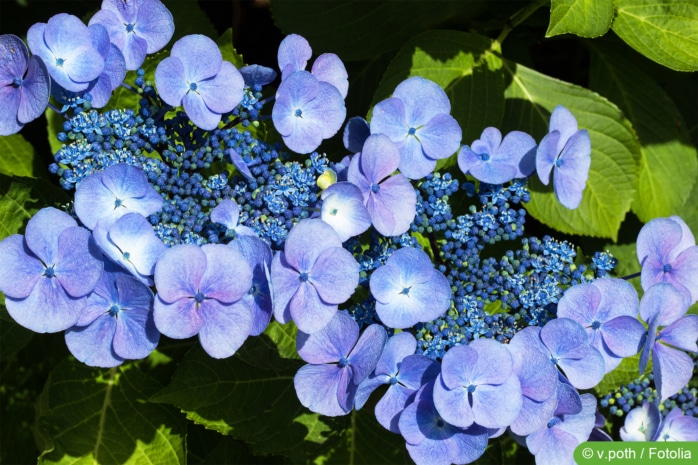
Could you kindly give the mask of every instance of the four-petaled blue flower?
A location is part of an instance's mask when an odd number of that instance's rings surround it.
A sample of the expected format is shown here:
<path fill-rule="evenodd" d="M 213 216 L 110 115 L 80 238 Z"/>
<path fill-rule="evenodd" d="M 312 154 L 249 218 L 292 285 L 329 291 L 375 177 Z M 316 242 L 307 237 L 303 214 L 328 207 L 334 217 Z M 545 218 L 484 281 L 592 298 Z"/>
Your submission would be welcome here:
<path fill-rule="evenodd" d="M 555 194 L 562 205 L 570 209 L 576 209 L 582 201 L 582 194 L 588 178 L 591 161 L 591 141 L 587 130 L 579 130 L 575 117 L 564 106 L 556 106 L 551 115 L 549 125 L 549 133 L 541 140 L 536 153 L 536 170 L 541 181 L 544 185 L 548 185 L 551 171 L 553 171 L 553 184 Z"/>
<path fill-rule="evenodd" d="M 160 336 L 153 319 L 153 293 L 149 288 L 131 276 L 117 270 L 115 266 L 105 265 L 105 270 L 95 288 L 87 299 L 87 304 L 75 326 L 68 329 L 65 334 L 66 345 L 75 358 L 90 366 L 111 367 L 119 365 L 127 359 L 140 359 L 149 355 L 157 346 Z"/>
<path fill-rule="evenodd" d="M 154 317 L 156 325 L 161 333 L 173 338 L 182 339 L 197 335 L 204 350 L 214 358 L 225 358 L 234 354 L 251 332 L 254 318 L 253 311 L 244 299 L 252 286 L 252 268 L 238 250 L 222 244 L 207 244 L 200 247 L 192 244 L 179 244 L 165 251 L 158 260 L 154 277 L 157 293 L 154 305 Z"/>
<path fill-rule="evenodd" d="M 90 239 L 90 232 L 79 226 L 69 214 L 48 206 L 36 213 L 28 222 L 24 236 L 16 234 L 8 237 L 0 242 L 0 291 L 5 294 L 5 305 L 10 315 L 21 325 L 36 332 L 56 332 L 64 330 L 76 324 L 86 304 L 86 297 L 95 287 L 102 273 L 103 265 L 100 253 Z"/>
<path fill-rule="evenodd" d="M 28 49 L 20 38 L 11 34 L 0 35 L 0 108 L 4 109 L 0 113 L 0 135 L 4 136 L 16 133 L 27 123 L 41 116 L 48 105 L 50 94 L 50 78 L 46 66 L 38 56 L 29 57 Z"/>
<path fill-rule="evenodd" d="M 449 157 L 459 149 L 462 136 L 462 131 L 456 120 L 449 114 L 451 109 L 450 101 L 443 89 L 433 82 L 422 77 L 414 76 L 400 83 L 393 93 L 392 97 L 376 104 L 373 110 L 370 128 L 372 134 L 380 133 L 386 135 L 397 145 L 400 155 L 399 170 L 410 179 L 420 179 L 434 171 L 437 160 Z"/>
<path fill-rule="evenodd" d="M 135 70 L 141 66 L 147 54 L 155 53 L 164 47 L 172 37 L 174 30 L 174 23 L 172 15 L 166 7 L 158 0 L 102 0 L 101 9 L 89 20 L 89 25 L 100 24 L 107 29 L 110 41 L 121 51 L 125 59 L 126 69 Z"/>
<path fill-rule="evenodd" d="M 38 55 L 44 62 L 53 80 L 64 89 L 73 92 L 79 92 L 87 89 L 91 82 L 98 78 L 103 71 L 105 63 L 105 58 L 100 52 L 98 46 L 101 41 L 103 29 L 99 28 L 89 28 L 76 16 L 61 13 L 54 16 L 45 23 L 34 24 L 27 32 L 27 41 L 30 49 L 34 55 Z"/>
<path fill-rule="evenodd" d="M 174 107 L 182 105 L 187 115 L 195 125 L 204 130 L 214 130 L 221 121 L 221 115 L 232 111 L 243 99 L 244 79 L 238 70 L 229 62 L 223 60 L 221 52 L 213 40 L 203 35 L 189 35 L 180 39 L 172 46 L 171 55 L 160 62 L 155 71 L 156 86 L 162 100 Z"/>
<path fill-rule="evenodd" d="M 645 291 L 658 282 L 667 282 L 683 293 L 691 304 L 698 301 L 698 250 L 693 233 L 683 220 L 678 215 L 667 218 L 656 218 L 644 225 L 637 237 L 636 247 L 638 259 L 642 267 L 641 274 L 641 283 Z"/>
<path fill-rule="evenodd" d="M 434 320 L 447 311 L 451 304 L 451 289 L 447 279 L 439 271 L 435 269 L 428 255 L 420 249 L 403 248 L 396 251 L 388 259 L 385 264 L 373 272 L 370 279 L 370 287 L 371 293 L 376 300 L 376 311 L 382 323 L 391 328 L 408 328 L 422 322 Z"/>
<path fill-rule="evenodd" d="M 305 219 L 292 228 L 287 237 L 284 251 L 276 254 L 272 260 L 271 275 L 274 315 L 277 321 L 283 324 L 293 320 L 298 328 L 305 333 L 314 333 L 325 327 L 337 312 L 338 305 L 348 300 L 354 292 L 359 281 L 359 266 L 352 254 L 342 247 L 342 241 L 331 226 L 319 219 Z"/>
<path fill-rule="evenodd" d="M 348 182 L 340 182 L 331 185 L 322 192 L 321 196 L 322 200 L 321 215 L 322 220 L 331 225 L 339 236 L 341 241 L 343 242 L 351 237 L 359 235 L 367 230 L 371 225 L 371 218 L 363 202 L 363 196 L 359 188 L 353 184 Z"/>
<path fill-rule="evenodd" d="M 294 384 L 297 395 L 302 405 L 314 412 L 329 416 L 338 416 L 346 414 L 353 408 L 357 388 L 376 366 L 387 339 L 387 333 L 383 327 L 376 324 L 368 326 L 359 337 L 359 326 L 346 312 L 337 312 L 323 329 L 313 334 L 297 333 L 297 353 L 309 364 L 302 367 L 294 376 Z"/>
<path fill-rule="evenodd" d="M 492 184 L 502 184 L 516 178 L 528 177 L 535 169 L 535 152 L 536 144 L 534 139 L 529 135 L 520 131 L 513 131 L 507 134 L 503 139 L 500 131 L 493 127 L 488 127 L 483 132 L 480 139 L 476 140 L 469 146 L 463 146 L 458 155 L 458 166 L 464 174 L 470 174 L 480 181 Z"/>

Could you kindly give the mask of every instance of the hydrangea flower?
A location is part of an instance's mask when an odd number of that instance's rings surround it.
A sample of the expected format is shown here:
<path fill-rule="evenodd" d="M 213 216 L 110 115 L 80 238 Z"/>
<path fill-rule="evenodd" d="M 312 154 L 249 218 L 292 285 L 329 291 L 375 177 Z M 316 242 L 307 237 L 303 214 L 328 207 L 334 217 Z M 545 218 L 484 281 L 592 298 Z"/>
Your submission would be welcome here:
<path fill-rule="evenodd" d="M 548 185 L 551 171 L 553 171 L 553 184 L 555 194 L 562 205 L 570 209 L 576 209 L 581 202 L 582 196 L 588 177 L 591 161 L 591 141 L 587 130 L 579 130 L 575 117 L 565 107 L 557 105 L 553 111 L 550 118 L 548 134 L 541 140 L 536 153 L 536 170 L 541 181 L 544 185 Z"/>
<path fill-rule="evenodd" d="M 277 321 L 283 324 L 293 320 L 300 331 L 310 334 L 319 331 L 327 325 L 337 312 L 338 305 L 349 299 L 358 285 L 359 277 L 359 266 L 352 254 L 342 247 L 342 242 L 331 226 L 319 219 L 307 219 L 301 221 L 292 228 L 287 237 L 284 251 L 276 254 L 273 259 L 271 267 L 271 275 L 274 315 Z"/>
<path fill-rule="evenodd" d="M 677 407 L 669 412 L 663 420 L 653 439 L 655 441 L 698 441 L 698 418 L 688 416 L 684 415 L 681 409 Z"/>
<path fill-rule="evenodd" d="M 305 70 L 308 62 L 312 55 L 312 50 L 307 40 L 302 36 L 295 34 L 290 34 L 283 39 L 279 46 L 277 56 L 279 68 L 282 72 L 282 81 L 287 79 L 291 75 L 296 72 Z M 346 98 L 348 91 L 348 74 L 341 60 L 336 54 L 330 53 L 324 53 L 317 57 L 311 69 L 311 74 L 316 77 L 318 81 L 329 83 L 337 89 L 342 97 L 342 100 Z"/>
<path fill-rule="evenodd" d="M 331 225 L 343 242 L 351 237 L 356 236 L 366 231 L 371 225 L 371 218 L 363 202 L 363 196 L 359 188 L 353 184 L 348 182 L 340 182 L 331 185 L 322 192 L 321 196 L 322 200 L 321 215 L 322 220 Z"/>
<path fill-rule="evenodd" d="M 539 332 L 540 339 L 552 363 L 562 370 L 573 387 L 580 389 L 588 389 L 597 385 L 601 380 L 605 372 L 605 362 L 598 350 L 589 345 L 589 340 L 586 330 L 577 322 L 568 318 L 556 318 L 549 321 Z"/>
<path fill-rule="evenodd" d="M 692 376 L 694 363 L 690 357 L 681 350 L 698 353 L 698 315 L 686 315 L 688 304 L 684 295 L 671 285 L 667 283 L 658 283 L 649 288 L 644 294 L 640 302 L 640 314 L 643 320 L 648 323 L 648 331 L 639 363 L 639 371 L 644 373 L 651 353 L 653 362 L 654 381 L 661 401 L 679 392 L 688 382 Z"/>
<path fill-rule="evenodd" d="M 698 301 L 698 248 L 691 230 L 681 218 L 677 216 L 666 218 L 656 218 L 644 225 L 637 237 L 637 256 L 642 267 L 641 276 L 641 284 L 645 291 L 658 282 L 667 282 L 675 287 L 684 294 L 691 303 Z"/>
<path fill-rule="evenodd" d="M 618 366 L 624 357 L 633 356 L 640 351 L 642 339 L 646 330 L 637 318 L 639 311 L 639 301 L 637 293 L 632 285 L 623 279 L 606 279 L 598 279 L 590 283 L 582 283 L 567 289 L 558 304 L 557 313 L 558 317 L 569 318 L 579 323 L 586 329 L 591 346 L 597 349 L 604 359 L 606 374 Z"/>
<path fill-rule="evenodd" d="M 359 387 L 355 400 L 355 409 L 361 409 L 372 392 L 381 385 L 389 385 L 386 391 L 375 407 L 375 413 L 378 423 L 393 433 L 401 434 L 397 423 L 401 413 L 415 392 L 422 386 L 435 380 L 440 370 L 440 363 L 424 355 L 416 354 L 417 342 L 414 336 L 408 332 L 401 332 L 392 336 L 387 342 L 374 371 L 369 376 Z"/>
<path fill-rule="evenodd" d="M 527 436 L 526 443 L 530 452 L 535 455 L 536 465 L 554 464 L 559 465 L 576 465 L 573 455 L 574 449 L 581 443 L 587 440 L 595 424 L 596 398 L 591 394 L 581 394 L 582 408 L 580 412 L 572 414 L 556 411 L 554 416 L 549 420 L 546 427 Z"/>
<path fill-rule="evenodd" d="M 519 380 L 521 386 L 522 404 L 519 416 L 510 424 L 511 432 L 521 436 L 525 436 L 544 427 L 549 419 L 553 414 L 557 406 L 558 371 L 550 361 L 542 346 L 537 327 L 526 327 L 514 335 L 507 347 L 512 355 L 512 368 Z"/>
<path fill-rule="evenodd" d="M 619 431 L 622 441 L 651 441 L 654 437 L 659 428 L 662 418 L 661 414 L 658 407 L 655 403 L 648 402 L 644 402 L 641 407 L 637 407 L 629 411 L 625 419 L 624 425 Z"/>
<path fill-rule="evenodd" d="M 68 348 L 77 359 L 90 366 L 109 367 L 120 365 L 125 359 L 140 359 L 149 355 L 158 345 L 160 334 L 154 324 L 152 307 L 153 303 L 153 293 L 149 288 L 133 277 L 117 270 L 114 266 L 110 268 L 105 265 L 105 270 L 95 288 L 87 299 L 87 304 L 75 326 L 66 330 L 65 338 Z"/>
<path fill-rule="evenodd" d="M 400 235 L 408 231 L 410 225 L 414 219 L 416 211 L 416 194 L 409 180 L 402 174 L 390 175 L 397 169 L 400 162 L 400 155 L 396 147 L 387 136 L 380 134 L 373 134 L 367 138 L 361 152 L 353 156 L 349 165 L 347 176 L 348 181 L 358 186 L 361 191 L 373 225 L 379 233 L 387 237 Z"/>
<path fill-rule="evenodd" d="M 250 290 L 252 282 L 252 268 L 238 250 L 222 244 L 206 244 L 200 247 L 192 244 L 180 244 L 167 249 L 161 256 L 156 265 L 154 279 L 158 291 L 154 305 L 154 319 L 159 332 L 172 338 L 181 339 L 197 335 L 204 350 L 214 358 L 225 358 L 234 354 L 251 332 L 254 315 L 244 297 Z"/>
<path fill-rule="evenodd" d="M 73 326 L 78 320 L 86 303 L 86 297 L 95 287 L 102 273 L 103 265 L 100 253 L 90 239 L 90 232 L 79 226 L 69 214 L 48 206 L 36 213 L 28 222 L 24 236 L 16 234 L 8 237 L 0 242 L 0 291 L 5 294 L 5 305 L 9 313 L 17 323 L 35 332 L 58 332 Z"/>
<path fill-rule="evenodd" d="M 434 320 L 443 314 L 451 306 L 451 288 L 446 278 L 439 271 L 435 269 L 428 255 L 420 249 L 403 248 L 394 252 L 388 259 L 384 265 L 372 272 L 370 279 L 370 292 L 376 300 L 376 311 L 382 323 L 391 328 L 408 328 L 418 323 Z"/>
<path fill-rule="evenodd" d="M 127 213 L 134 212 L 146 217 L 159 211 L 162 207 L 164 200 L 148 182 L 147 176 L 137 167 L 123 163 L 119 163 L 110 166 L 103 171 L 93 173 L 82 181 L 77 187 L 74 198 L 75 213 L 83 224 L 90 229 L 94 229 L 98 221 L 104 221 L 102 225 L 105 229 L 119 218 Z"/>
<path fill-rule="evenodd" d="M 152 226 L 148 220 L 139 213 L 128 213 L 112 223 L 104 227 L 102 221 L 98 222 L 93 231 L 93 236 L 96 244 L 106 256 L 129 272 L 142 283 L 148 286 L 153 286 L 153 276 L 156 262 L 166 248 L 165 244 L 157 237 Z"/>
<path fill-rule="evenodd" d="M 344 147 L 352 153 L 360 152 L 366 140 L 370 135 L 370 127 L 368 122 L 363 117 L 355 116 L 348 120 L 343 133 L 343 141 Z"/>
<path fill-rule="evenodd" d="M 323 81 L 318 80 L 316 76 L 306 71 L 296 71 L 281 82 L 276 94 L 276 99 L 272 112 L 272 118 L 274 125 L 288 148 L 297 153 L 306 154 L 315 150 L 323 140 L 331 137 L 338 132 L 346 116 L 346 110 L 342 96 L 335 86 Z"/>
<path fill-rule="evenodd" d="M 48 23 L 38 23 L 31 26 L 27 33 L 27 40 L 29 47 L 33 54 L 39 56 L 45 64 L 52 79 L 59 85 L 70 92 L 79 92 L 87 89 L 91 82 L 98 78 L 103 71 L 105 59 L 100 52 L 98 47 L 101 37 L 101 31 L 97 28 L 89 29 L 78 17 L 62 13 L 56 15 L 49 19 Z"/>
<path fill-rule="evenodd" d="M 107 29 L 110 41 L 121 51 L 125 59 L 126 69 L 135 70 L 141 66 L 147 54 L 155 53 L 164 47 L 172 37 L 174 32 L 174 23 L 172 15 L 166 7 L 158 0 L 102 0 L 101 9 L 89 20 L 89 25 L 100 24 Z"/>
<path fill-rule="evenodd" d="M 397 86 L 391 98 L 382 101 L 375 105 L 370 124 L 371 134 L 383 133 L 396 144 L 400 155 L 399 170 L 410 179 L 419 179 L 434 171 L 437 159 L 448 158 L 459 149 L 462 136 L 462 131 L 456 120 L 450 115 L 451 105 L 446 93 L 437 84 L 422 77 L 415 76 L 407 79 Z"/>
<path fill-rule="evenodd" d="M 535 152 L 536 144 L 534 139 L 529 135 L 520 131 L 513 131 L 507 134 L 503 139 L 500 131 L 493 127 L 488 127 L 483 131 L 480 139 L 476 140 L 469 146 L 465 146 L 458 152 L 458 166 L 464 174 L 470 174 L 480 181 L 492 184 L 502 184 L 516 178 L 528 177 L 535 169 Z"/>
<path fill-rule="evenodd" d="M 323 329 L 313 334 L 298 333 L 297 338 L 298 354 L 309 364 L 302 367 L 294 376 L 294 384 L 300 403 L 312 411 L 327 416 L 339 416 L 348 413 L 353 407 L 357 388 L 375 367 L 386 343 L 387 333 L 383 327 L 376 324 L 368 326 L 359 337 L 359 326 L 346 312 L 337 312 Z"/>
<path fill-rule="evenodd" d="M 245 85 L 251 88 L 255 86 L 259 86 L 261 87 L 271 83 L 277 78 L 277 74 L 273 69 L 254 64 L 252 65 L 244 66 L 239 70 L 244 79 Z"/>
<path fill-rule="evenodd" d="M 91 104 L 92 108 L 102 108 L 107 104 L 114 90 L 122 84 L 126 74 L 126 65 L 123 54 L 115 45 L 110 43 L 107 35 L 105 39 L 100 42 L 105 46 L 100 46 L 100 52 L 105 59 L 105 64 L 102 72 L 94 82 L 93 80 L 85 91 L 92 97 Z M 100 28 L 106 36 L 106 31 L 101 25 L 91 25 L 90 29 Z"/>
<path fill-rule="evenodd" d="M 253 311 L 253 322 L 250 336 L 260 335 L 266 328 L 270 321 L 273 307 L 270 285 L 270 271 L 272 259 L 272 252 L 269 246 L 261 239 L 252 235 L 240 236 L 234 241 L 230 242 L 227 246 L 237 249 L 251 266 L 253 274 L 251 287 L 243 299 Z"/>
<path fill-rule="evenodd" d="M 434 382 L 426 384 L 417 392 L 413 401 L 404 410 L 400 416 L 398 423 L 400 432 L 406 442 L 406 447 L 411 458 L 418 465 L 437 465 L 464 464 L 475 461 L 483 454 L 488 443 L 489 431 L 481 426 L 474 424 L 467 428 L 461 428 L 448 423 L 440 414 L 434 404 Z"/>
<path fill-rule="evenodd" d="M 28 49 L 20 38 L 11 34 L 2 34 L 0 38 L 0 106 L 3 110 L 0 114 L 0 135 L 5 136 L 19 132 L 25 124 L 39 117 L 47 107 L 50 95 L 50 78 L 46 66 L 38 56 L 29 57 Z"/>
<path fill-rule="evenodd" d="M 171 55 L 160 62 L 155 70 L 155 81 L 158 92 L 163 101 L 174 107 L 183 106 L 187 115 L 198 128 L 211 131 L 220 124 L 222 114 L 230 112 L 242 101 L 244 94 L 244 81 L 242 76 L 232 64 L 223 60 L 220 50 L 214 41 L 204 35 L 189 35 L 180 39 L 172 46 Z"/>
<path fill-rule="evenodd" d="M 512 356 L 503 344 L 493 340 L 483 338 L 474 340 L 467 345 L 454 346 L 443 355 L 441 372 L 435 382 L 433 396 L 436 408 L 444 420 L 453 425 L 461 427 L 467 427 L 474 423 L 489 428 L 503 428 L 509 425 L 518 417 L 522 404 L 521 386 L 518 377 L 514 374 Z"/>

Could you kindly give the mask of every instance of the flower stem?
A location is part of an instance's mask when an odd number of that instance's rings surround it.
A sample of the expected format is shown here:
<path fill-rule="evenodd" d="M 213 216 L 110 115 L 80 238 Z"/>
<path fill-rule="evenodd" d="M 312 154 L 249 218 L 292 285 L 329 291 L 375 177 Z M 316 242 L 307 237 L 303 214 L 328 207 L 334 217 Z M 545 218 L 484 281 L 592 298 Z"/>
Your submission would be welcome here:
<path fill-rule="evenodd" d="M 515 13 L 508 19 L 504 27 L 495 41 L 500 44 L 504 41 L 510 32 L 517 26 L 523 22 L 536 11 L 541 7 L 549 3 L 549 0 L 538 0 L 531 3 Z"/>

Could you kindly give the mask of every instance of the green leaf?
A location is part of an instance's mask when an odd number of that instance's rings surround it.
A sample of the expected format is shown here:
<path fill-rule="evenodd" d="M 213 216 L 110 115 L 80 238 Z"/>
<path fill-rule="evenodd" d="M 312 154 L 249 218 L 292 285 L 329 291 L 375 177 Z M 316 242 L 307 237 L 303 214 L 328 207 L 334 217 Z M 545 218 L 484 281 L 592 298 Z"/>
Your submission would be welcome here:
<path fill-rule="evenodd" d="M 302 363 L 295 360 L 277 358 L 268 362 L 266 369 L 249 364 L 237 355 L 223 360 L 213 359 L 198 346 L 186 355 L 179 365 L 170 384 L 150 400 L 156 402 L 171 403 L 186 413 L 187 418 L 205 427 L 247 441 L 253 454 L 279 454 L 304 457 L 308 454 L 313 454 L 335 442 L 341 429 L 336 426 L 337 420 L 313 414 L 303 407 L 297 399 L 293 382 L 294 375 Z"/>
<path fill-rule="evenodd" d="M 279 357 L 286 359 L 297 360 L 301 360 L 296 348 L 296 341 L 297 327 L 292 323 L 283 325 L 275 321 L 271 321 L 261 337 L 251 337 L 247 339 L 245 343 L 235 355 L 251 365 L 266 369 L 270 369 Z"/>
<path fill-rule="evenodd" d="M 0 137 L 0 173 L 10 175 L 32 177 L 34 174 L 33 166 L 35 153 L 33 146 L 20 134 L 15 134 L 8 136 Z"/>
<path fill-rule="evenodd" d="M 27 345 L 35 333 L 21 326 L 14 321 L 7 311 L 4 305 L 0 303 L 0 341 L 2 341 L 0 355 L 0 360 L 5 360 L 16 356 L 17 352 Z M 0 302 L 4 303 L 4 297 L 0 292 Z"/>
<path fill-rule="evenodd" d="M 370 59 L 399 48 L 409 39 L 420 32 L 433 28 L 449 20 L 473 18 L 487 7 L 486 2 L 437 0 L 405 2 L 390 1 L 338 0 L 322 2 L 314 0 L 273 0 L 270 6 L 276 24 L 286 33 L 295 33 L 304 36 L 310 43 L 315 54 L 326 52 L 335 53 L 347 61 Z"/>
<path fill-rule="evenodd" d="M 691 144 L 686 133 L 680 130 L 687 126 L 681 114 L 664 90 L 640 68 L 624 58 L 624 54 L 609 47 L 592 46 L 592 56 L 589 86 L 618 105 L 632 123 L 641 144 L 641 157 L 637 188 L 631 210 L 645 223 L 656 217 L 664 217 L 681 213 L 698 175 L 698 162 L 696 149 Z"/>
<path fill-rule="evenodd" d="M 545 37 L 550 37 L 562 34 L 570 33 L 589 38 L 603 36 L 611 26 L 613 18 L 613 2 L 609 0 L 552 0 L 551 5 L 550 23 Z"/>
<path fill-rule="evenodd" d="M 527 132 L 539 140 L 546 134 L 550 115 L 555 106 L 563 105 L 573 113 L 577 120 L 580 129 L 588 129 L 591 140 L 592 149 L 590 173 L 580 206 L 573 211 L 560 205 L 552 190 L 552 182 L 547 186 L 543 186 L 535 174 L 528 180 L 532 200 L 527 206 L 528 212 L 536 219 L 562 232 L 583 235 L 616 239 L 620 225 L 629 209 L 636 185 L 639 145 L 630 123 L 616 106 L 594 92 L 544 75 L 523 66 L 505 61 L 505 70 L 509 73 L 511 81 L 505 93 L 506 100 L 505 119 L 502 127 L 508 131 L 517 129 Z"/>
<path fill-rule="evenodd" d="M 40 209 L 46 207 L 68 202 L 68 198 L 64 191 L 43 180 L 30 178 L 12 177 L 0 174 L 0 240 L 10 235 L 22 232 L 27 221 Z"/>
<path fill-rule="evenodd" d="M 697 181 L 688 197 L 683 210 L 682 210 L 679 215 L 691 229 L 695 236 L 698 236 L 698 183 Z"/>
<path fill-rule="evenodd" d="M 223 56 L 223 60 L 231 62 L 236 68 L 240 68 L 244 66 L 244 60 L 242 56 L 237 53 L 233 46 L 233 33 L 232 28 L 229 28 L 220 36 L 216 42 Z"/>
<path fill-rule="evenodd" d="M 499 126 L 503 116 L 504 108 L 503 94 L 505 85 L 501 59 L 497 53 L 492 50 L 493 40 L 477 34 L 452 31 L 430 31 L 421 34 L 408 41 L 399 51 L 386 71 L 374 97 L 374 104 L 390 95 L 399 84 L 410 76 L 420 76 L 433 81 L 444 89 L 451 102 L 451 113 L 463 129 L 463 142 L 468 143 L 479 138 L 483 129 L 489 126 Z M 438 166 L 445 167 L 457 164 L 454 156 Z"/>
<path fill-rule="evenodd" d="M 164 4 L 172 13 L 175 26 L 174 34 L 167 48 L 171 48 L 174 42 L 187 35 L 194 34 L 200 34 L 205 35 L 214 40 L 219 36 L 213 24 L 204 11 L 200 7 L 198 2 L 175 0 L 162 0 Z"/>
<path fill-rule="evenodd" d="M 613 31 L 625 42 L 640 53 L 662 65 L 678 71 L 693 71 L 698 70 L 698 0 L 614 0 L 616 15 L 612 27 Z"/>
<path fill-rule="evenodd" d="M 41 455 L 38 463 L 49 464 L 99 463 L 104 464 L 141 463 L 171 465 L 185 462 L 185 420 L 170 406 L 148 403 L 147 399 L 160 389 L 160 385 L 138 369 L 135 363 L 109 369 L 93 369 L 67 358 L 52 371 L 44 391 L 45 399 L 39 421 L 44 431 L 51 439 L 53 446 Z"/>

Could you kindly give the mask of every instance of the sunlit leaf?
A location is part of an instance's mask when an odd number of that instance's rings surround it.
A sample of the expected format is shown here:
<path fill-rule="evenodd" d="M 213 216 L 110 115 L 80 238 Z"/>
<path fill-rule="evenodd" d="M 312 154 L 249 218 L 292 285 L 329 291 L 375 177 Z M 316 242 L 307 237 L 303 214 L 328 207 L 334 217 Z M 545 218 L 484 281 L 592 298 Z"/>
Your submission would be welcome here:
<path fill-rule="evenodd" d="M 545 37 L 552 37 L 560 34 L 571 33 L 583 37 L 592 38 L 604 35 L 610 27 L 613 17 L 613 2 L 609 0 L 552 0 L 551 4 L 550 23 Z"/>

